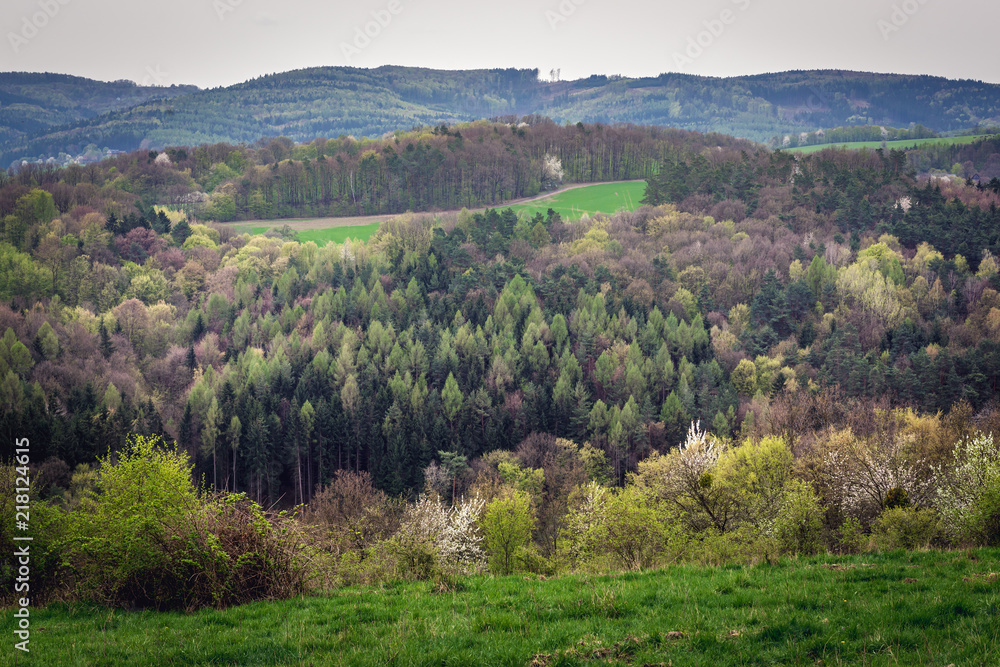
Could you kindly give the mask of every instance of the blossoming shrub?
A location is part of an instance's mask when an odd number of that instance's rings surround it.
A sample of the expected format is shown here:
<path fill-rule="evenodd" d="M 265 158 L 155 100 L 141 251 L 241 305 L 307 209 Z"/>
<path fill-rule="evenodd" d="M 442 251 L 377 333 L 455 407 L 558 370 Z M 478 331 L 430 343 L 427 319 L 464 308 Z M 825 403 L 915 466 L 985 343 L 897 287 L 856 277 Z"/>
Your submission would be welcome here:
<path fill-rule="evenodd" d="M 831 500 L 838 505 L 845 517 L 854 517 L 869 526 L 889 505 L 897 505 L 905 494 L 908 503 L 916 507 L 926 506 L 932 490 L 928 473 L 929 468 L 919 454 L 912 437 L 905 434 L 897 434 L 885 438 L 859 437 L 845 430 L 833 434 L 828 445 L 830 449 L 823 461 L 833 496 Z"/>
<path fill-rule="evenodd" d="M 432 578 L 440 572 L 467 574 L 480 571 L 485 563 L 485 553 L 481 545 L 483 539 L 478 523 L 485 503 L 477 497 L 450 508 L 443 504 L 438 497 L 422 495 L 413 506 L 407 508 L 399 530 L 392 540 L 392 551 L 398 556 L 401 573 L 407 577 L 423 580 Z"/>
<path fill-rule="evenodd" d="M 935 469 L 938 488 L 935 503 L 942 517 L 942 523 L 952 541 L 991 546 L 1000 546 L 1000 446 L 991 434 L 978 434 L 958 442 L 954 449 L 953 463 Z"/>

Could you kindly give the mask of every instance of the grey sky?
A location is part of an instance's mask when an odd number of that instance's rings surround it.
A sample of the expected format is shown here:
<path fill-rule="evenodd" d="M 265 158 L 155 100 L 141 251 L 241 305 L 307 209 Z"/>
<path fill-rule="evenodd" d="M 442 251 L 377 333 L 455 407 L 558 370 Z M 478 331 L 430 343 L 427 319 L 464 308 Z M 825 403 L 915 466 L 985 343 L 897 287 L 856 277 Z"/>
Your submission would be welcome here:
<path fill-rule="evenodd" d="M 714 0 L 703 2 L 632 0 L 508 0 L 494 3 L 471 0 L 358 0 L 354 1 L 274 0 L 3 0 L 0 6 L 0 71 L 52 71 L 106 80 L 127 79 L 154 84 L 228 85 L 264 74 L 320 65 L 374 66 L 391 64 L 453 69 L 501 67 L 560 69 L 564 80 L 596 73 L 644 76 L 670 71 L 720 76 L 798 69 L 829 68 L 936 75 L 1000 82 L 1000 50 L 995 32 L 1000 20 L 1000 4 L 990 0 Z M 365 29 L 375 37 L 356 38 Z"/>

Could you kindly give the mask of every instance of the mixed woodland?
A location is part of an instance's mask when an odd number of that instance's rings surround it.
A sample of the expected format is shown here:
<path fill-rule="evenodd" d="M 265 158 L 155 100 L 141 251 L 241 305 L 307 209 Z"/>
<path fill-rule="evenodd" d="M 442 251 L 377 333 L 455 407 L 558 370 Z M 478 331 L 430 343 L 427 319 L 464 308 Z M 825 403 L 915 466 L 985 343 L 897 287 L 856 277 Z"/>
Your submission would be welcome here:
<path fill-rule="evenodd" d="M 245 503 L 290 510 L 341 581 L 476 570 L 648 567 L 690 557 L 716 562 L 836 549 L 1000 542 L 1000 472 L 996 443 L 1000 364 L 1000 186 L 917 178 L 915 161 L 992 163 L 996 148 L 990 142 L 914 155 L 896 151 L 827 151 L 797 156 L 737 141 L 673 131 L 525 122 L 438 127 L 352 148 L 355 142 L 206 147 L 135 153 L 93 166 L 8 173 L 0 186 L 0 430 L 5 443 L 28 437 L 39 496 L 63 567 L 90 587 L 99 568 L 87 533 L 123 517 L 115 506 L 142 508 L 128 484 L 163 466 L 181 493 L 160 496 L 173 517 L 197 515 L 202 538 L 234 515 L 247 526 L 265 520 Z M 227 195 L 239 216 L 257 193 L 282 213 L 297 202 L 343 201 L 346 164 L 373 210 L 444 209 L 532 193 L 563 172 L 575 179 L 647 178 L 646 200 L 639 210 L 568 222 L 552 211 L 529 218 L 501 208 L 453 213 L 406 212 L 383 224 L 369 242 L 318 246 L 282 229 L 255 237 L 207 220 Z M 100 583 L 108 601 L 160 599 L 134 579 Z M 496 191 L 482 159 L 459 160 L 464 150 L 498 155 L 494 169 L 512 184 Z M 199 189 L 213 192 L 201 209 L 155 205 Z M 235 598 L 206 595 L 169 604 L 223 604 Z M 161 540 L 149 548 L 177 556 L 178 543 Z M 150 443 L 177 442 L 176 461 Z M 428 164 L 407 159 L 421 153 L 445 158 Z M 208 500 L 196 500 L 192 477 Z M 214 514 L 191 508 L 211 502 Z"/>

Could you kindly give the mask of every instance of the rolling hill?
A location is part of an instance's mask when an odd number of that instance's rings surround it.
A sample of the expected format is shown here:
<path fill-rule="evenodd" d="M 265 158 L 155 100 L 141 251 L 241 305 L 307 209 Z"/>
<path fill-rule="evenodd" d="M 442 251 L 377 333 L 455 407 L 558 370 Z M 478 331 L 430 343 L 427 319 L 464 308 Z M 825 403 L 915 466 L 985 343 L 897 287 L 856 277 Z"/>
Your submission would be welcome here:
<path fill-rule="evenodd" d="M 373 69 L 330 67 L 300 70 L 262 77 L 229 87 L 201 91 L 192 87 L 144 88 L 127 82 L 105 83 L 55 75 L 0 74 L 0 161 L 43 158 L 63 152 L 76 153 L 91 144 L 122 150 L 220 142 L 251 143 L 263 137 L 286 136 L 298 142 L 342 135 L 377 136 L 400 129 L 483 118 L 541 114 L 561 123 L 629 123 L 721 132 L 760 141 L 786 133 L 845 125 L 869 124 L 902 127 L 920 123 L 940 133 L 1000 121 L 1000 85 L 933 77 L 832 71 L 800 71 L 731 78 L 715 78 L 676 74 L 645 78 L 593 76 L 579 81 L 539 81 L 537 70 L 510 69 L 449 71 L 388 66 Z"/>

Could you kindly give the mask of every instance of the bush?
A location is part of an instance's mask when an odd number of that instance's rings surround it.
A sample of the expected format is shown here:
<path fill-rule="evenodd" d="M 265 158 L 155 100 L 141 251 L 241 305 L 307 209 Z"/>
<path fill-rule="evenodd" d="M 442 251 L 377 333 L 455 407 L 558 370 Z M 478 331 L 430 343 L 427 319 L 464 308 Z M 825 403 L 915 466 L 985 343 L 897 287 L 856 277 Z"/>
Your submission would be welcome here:
<path fill-rule="evenodd" d="M 866 549 L 870 542 L 870 538 L 865 534 L 864 529 L 859 519 L 852 517 L 847 517 L 841 525 L 839 530 L 840 536 L 838 540 L 842 551 L 849 554 L 856 554 L 861 552 Z"/>
<path fill-rule="evenodd" d="M 899 487 L 895 487 L 890 489 L 886 497 L 885 507 L 888 509 L 892 509 L 909 507 L 911 504 L 908 494 L 905 489 Z"/>
<path fill-rule="evenodd" d="M 529 495 L 521 491 L 508 490 L 506 494 L 493 500 L 487 507 L 481 523 L 485 536 L 489 554 L 489 563 L 492 571 L 499 574 L 508 575 L 514 572 L 518 555 L 530 540 L 534 522 L 531 512 Z"/>
<path fill-rule="evenodd" d="M 949 467 L 935 469 L 939 488 L 935 504 L 942 515 L 942 523 L 948 535 L 953 541 L 992 546 L 1000 546 L 1000 446 L 995 442 L 992 434 L 980 434 L 956 443 L 954 451 L 954 463 Z"/>
<path fill-rule="evenodd" d="M 322 532 L 321 538 L 328 550 L 339 556 L 349 550 L 357 551 L 359 560 L 364 560 L 373 546 L 394 534 L 400 526 L 400 507 L 382 491 L 374 487 L 369 473 L 338 470 L 333 480 L 314 497 L 305 516 L 307 522 L 320 528 Z"/>
<path fill-rule="evenodd" d="M 296 595 L 304 590 L 308 574 L 297 526 L 280 515 L 271 523 L 260 508 L 241 494 L 219 495 L 201 501 L 195 495 L 186 454 L 163 447 L 159 438 L 131 437 L 117 462 L 103 458 L 95 497 L 86 497 L 69 517 L 65 537 L 56 545 L 62 555 L 61 569 L 77 597 L 105 605 L 167 609 L 192 609 L 210 605 L 218 607 Z"/>
<path fill-rule="evenodd" d="M 600 537 L 606 549 L 620 566 L 629 569 L 641 570 L 652 566 L 658 554 L 664 549 L 666 540 L 666 528 L 653 504 L 648 497 L 642 494 L 634 487 L 629 486 L 610 497 Z"/>
<path fill-rule="evenodd" d="M 929 547 L 939 534 L 939 521 L 936 512 L 930 509 L 916 509 L 908 507 L 899 507 L 885 510 L 873 524 L 872 544 L 876 549 L 885 551 L 899 549 L 909 550 Z"/>
<path fill-rule="evenodd" d="M 64 564 L 81 597 L 102 603 L 147 606 L 158 605 L 164 594 L 172 599 L 182 587 L 169 573 L 177 565 L 166 560 L 166 549 L 177 539 L 184 540 L 184 529 L 198 502 L 190 478 L 191 467 L 184 454 L 162 448 L 158 438 L 135 437 L 130 439 L 117 464 L 109 456 L 102 460 L 96 499 L 85 499 L 72 515 L 64 547 Z"/>
<path fill-rule="evenodd" d="M 819 499 L 809 484 L 799 481 L 793 481 L 788 483 L 776 518 L 773 525 L 773 531 L 782 553 L 815 555 L 821 548 L 823 541 L 822 508 Z"/>

